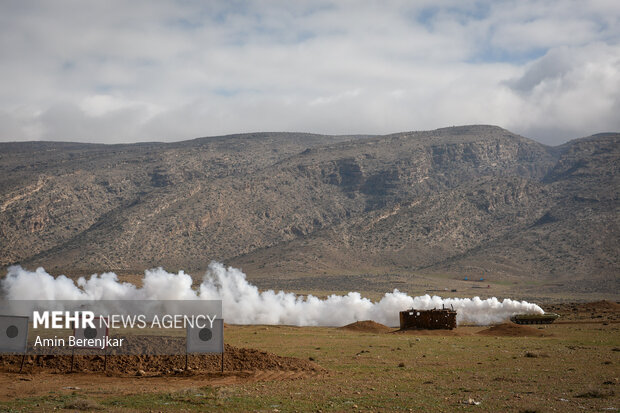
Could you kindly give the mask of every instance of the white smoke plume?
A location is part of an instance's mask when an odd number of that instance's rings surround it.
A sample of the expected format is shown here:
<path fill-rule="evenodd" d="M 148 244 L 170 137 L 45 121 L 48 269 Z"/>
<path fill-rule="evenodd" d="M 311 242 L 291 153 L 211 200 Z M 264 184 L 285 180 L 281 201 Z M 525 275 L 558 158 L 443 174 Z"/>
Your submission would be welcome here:
<path fill-rule="evenodd" d="M 444 298 L 428 295 L 412 297 L 397 290 L 386 294 L 379 302 L 373 302 L 356 292 L 351 292 L 344 296 L 332 295 L 323 300 L 313 296 L 299 296 L 293 293 L 266 291 L 260 292 L 257 287 L 248 282 L 244 273 L 237 269 L 214 262 L 210 265 L 198 289 L 192 289 L 193 278 L 182 271 L 176 274 L 167 272 L 160 268 L 145 271 L 142 287 L 120 282 L 114 273 L 93 274 L 89 278 L 81 277 L 76 282 L 65 276 L 54 277 L 40 267 L 34 272 L 26 270 L 19 266 L 10 266 L 6 277 L 0 280 L 0 288 L 3 298 L 15 300 L 206 300 L 222 299 L 223 315 L 228 324 L 278 324 L 304 326 L 340 326 L 360 320 L 371 320 L 391 326 L 399 326 L 399 312 L 408 309 L 431 309 L 452 306 L 457 312 L 457 323 L 485 325 L 501 322 L 518 313 L 545 313 L 537 304 L 507 299 L 501 301 L 494 297 L 489 299 L 471 298 Z"/>

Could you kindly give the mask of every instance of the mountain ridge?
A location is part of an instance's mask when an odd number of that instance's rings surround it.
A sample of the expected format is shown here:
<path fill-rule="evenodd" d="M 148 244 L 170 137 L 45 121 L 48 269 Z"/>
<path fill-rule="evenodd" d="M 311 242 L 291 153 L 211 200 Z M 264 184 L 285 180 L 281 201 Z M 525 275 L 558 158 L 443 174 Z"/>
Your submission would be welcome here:
<path fill-rule="evenodd" d="M 115 145 L 33 142 L 0 144 L 0 237 L 0 265 L 44 266 L 51 271 L 86 273 L 107 271 L 138 272 L 157 265 L 173 269 L 202 270 L 213 259 L 240 266 L 251 273 L 276 279 L 293 274 L 354 273 L 356 266 L 364 270 L 461 274 L 491 273 L 501 277 L 557 278 L 567 276 L 586 281 L 595 279 L 599 289 L 617 286 L 618 256 L 620 134 L 607 132 L 550 147 L 492 125 L 470 125 L 426 131 L 403 132 L 386 135 L 327 135 L 265 132 L 202 138 L 179 142 Z"/>

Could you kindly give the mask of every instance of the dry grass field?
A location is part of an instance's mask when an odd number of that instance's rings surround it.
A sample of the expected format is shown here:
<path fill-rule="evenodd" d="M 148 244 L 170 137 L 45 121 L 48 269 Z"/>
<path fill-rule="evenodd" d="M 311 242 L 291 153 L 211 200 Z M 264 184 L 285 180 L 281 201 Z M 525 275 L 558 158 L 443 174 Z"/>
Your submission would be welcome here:
<path fill-rule="evenodd" d="M 269 353 L 260 356 L 271 359 L 270 368 L 218 372 L 216 362 L 211 369 L 199 368 L 199 356 L 190 360 L 191 371 L 147 371 L 141 374 L 132 366 L 123 372 L 79 371 L 72 373 L 57 369 L 47 369 L 27 364 L 23 373 L 17 373 L 18 365 L 0 364 L 0 411 L 203 411 L 207 410 L 280 412 L 293 411 L 444 411 L 495 411 L 522 412 L 617 411 L 620 407 L 620 312 L 616 303 L 604 302 L 592 305 L 556 305 L 553 310 L 562 314 L 561 322 L 543 326 L 506 325 L 494 328 L 465 326 L 452 331 L 380 332 L 371 328 L 348 329 L 319 327 L 263 326 L 227 326 L 225 336 L 227 343 L 238 348 L 255 348 Z M 285 361 L 273 355 L 298 358 L 300 363 Z"/>

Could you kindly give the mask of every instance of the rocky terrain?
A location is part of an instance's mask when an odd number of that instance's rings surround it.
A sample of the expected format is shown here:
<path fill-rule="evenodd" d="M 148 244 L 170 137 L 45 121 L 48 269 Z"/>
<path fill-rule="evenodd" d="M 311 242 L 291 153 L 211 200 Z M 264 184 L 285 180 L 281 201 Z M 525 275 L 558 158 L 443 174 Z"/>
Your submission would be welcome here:
<path fill-rule="evenodd" d="M 572 141 L 558 147 L 548 147 L 495 126 L 464 126 L 421 132 L 410 132 L 381 136 L 327 136 L 292 133 L 263 133 L 204 138 L 169 144 L 100 145 L 69 143 L 36 142 L 0 143 L 0 267 L 18 263 L 29 268 L 43 266 L 49 271 L 71 275 L 107 271 L 131 274 L 159 265 L 171 270 L 202 271 L 211 259 L 242 267 L 250 275 L 267 281 L 295 277 L 314 280 L 345 274 L 404 274 L 491 275 L 498 280 L 533 279 L 547 282 L 560 281 L 564 289 L 596 292 L 619 291 L 620 253 L 620 134 L 602 134 Z"/>

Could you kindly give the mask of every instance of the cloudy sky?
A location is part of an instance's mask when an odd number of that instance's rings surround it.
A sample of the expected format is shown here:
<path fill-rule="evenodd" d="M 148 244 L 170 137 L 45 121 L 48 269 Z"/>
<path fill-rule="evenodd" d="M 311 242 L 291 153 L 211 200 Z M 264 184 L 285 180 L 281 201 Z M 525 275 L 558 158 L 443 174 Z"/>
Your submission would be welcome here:
<path fill-rule="evenodd" d="M 298 131 L 334 134 L 378 134 L 477 123 L 494 124 L 551 145 L 602 131 L 620 131 L 620 2 L 616 0 L 510 1 L 221 1 L 162 0 L 100 1 L 69 0 L 41 1 L 4 0 L 0 5 L 0 141 L 31 140 L 56 140 L 111 143 L 145 141 L 169 141 L 249 131 Z"/>

